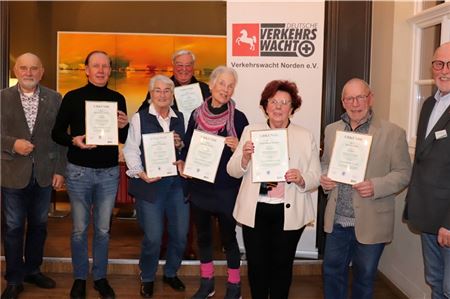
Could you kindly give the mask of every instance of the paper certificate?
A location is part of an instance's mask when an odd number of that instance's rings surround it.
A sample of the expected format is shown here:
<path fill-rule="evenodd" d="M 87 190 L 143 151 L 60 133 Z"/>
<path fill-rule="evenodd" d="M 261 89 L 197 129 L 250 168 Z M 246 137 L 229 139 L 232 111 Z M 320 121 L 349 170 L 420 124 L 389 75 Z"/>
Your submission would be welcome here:
<path fill-rule="evenodd" d="M 118 145 L 118 137 L 117 102 L 101 101 L 86 101 L 85 104 L 86 140 L 86 144 L 91 145 Z"/>
<path fill-rule="evenodd" d="M 363 134 L 343 131 L 337 131 L 334 145 L 330 162 L 328 169 L 328 177 L 333 180 L 339 182 L 352 185 L 364 181 L 367 164 L 372 140 L 372 136 Z"/>
<path fill-rule="evenodd" d="M 146 173 L 149 178 L 173 176 L 177 174 L 177 166 L 172 164 L 176 161 L 176 158 L 174 140 L 174 132 L 169 132 L 165 133 L 157 133 L 143 134 L 142 139 L 145 161 L 145 167 Z"/>
<path fill-rule="evenodd" d="M 289 168 L 288 144 L 287 129 L 272 129 L 270 130 L 259 130 L 251 132 L 251 139 L 254 145 L 254 153 L 252 157 L 252 171 L 253 175 L 252 180 L 254 182 L 272 182 L 285 181 L 285 175 Z"/>
<path fill-rule="evenodd" d="M 194 83 L 192 84 L 175 87 L 174 92 L 175 98 L 177 105 L 179 111 L 183 114 L 185 122 L 185 127 L 186 129 L 191 114 L 193 110 L 200 106 L 203 102 L 203 98 L 200 87 L 199 83 Z"/>
<path fill-rule="evenodd" d="M 216 175 L 225 143 L 225 137 L 220 136 L 207 133 L 198 130 L 194 130 L 186 160 L 184 170 L 184 174 L 202 180 L 209 182 L 214 183 Z"/>

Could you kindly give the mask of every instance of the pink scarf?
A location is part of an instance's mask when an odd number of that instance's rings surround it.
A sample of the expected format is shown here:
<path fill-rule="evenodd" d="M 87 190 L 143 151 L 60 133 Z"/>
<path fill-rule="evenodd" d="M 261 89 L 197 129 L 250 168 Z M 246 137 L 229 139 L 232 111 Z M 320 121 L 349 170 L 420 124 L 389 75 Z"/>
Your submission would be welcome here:
<path fill-rule="evenodd" d="M 225 126 L 227 131 L 227 136 L 237 137 L 236 131 L 234 125 L 234 119 L 235 103 L 232 99 L 226 104 L 228 109 L 219 114 L 213 114 L 209 109 L 208 104 L 211 100 L 211 97 L 202 103 L 202 105 L 197 108 L 194 113 L 194 118 L 197 124 L 197 129 L 213 134 L 218 135 L 218 132 L 222 131 Z"/>

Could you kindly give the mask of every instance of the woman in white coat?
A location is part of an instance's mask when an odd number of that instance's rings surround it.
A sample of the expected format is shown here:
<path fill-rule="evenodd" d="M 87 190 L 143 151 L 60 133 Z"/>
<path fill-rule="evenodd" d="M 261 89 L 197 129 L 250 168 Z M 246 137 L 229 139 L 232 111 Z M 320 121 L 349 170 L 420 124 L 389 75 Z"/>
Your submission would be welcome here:
<path fill-rule="evenodd" d="M 242 224 L 244 244 L 248 263 L 248 276 L 253 299 L 275 298 L 279 299 L 288 298 L 292 275 L 292 267 L 297 245 L 305 226 L 315 220 L 315 214 L 311 194 L 318 186 L 321 173 L 318 148 L 311 133 L 307 130 L 290 122 L 290 117 L 301 106 L 301 101 L 296 84 L 289 81 L 274 80 L 268 83 L 262 92 L 260 103 L 268 119 L 266 123 L 250 125 L 245 128 L 238 146 L 228 163 L 227 170 L 230 175 L 237 178 L 243 177 L 233 214 L 238 223 Z M 282 129 L 287 128 L 288 140 L 289 168 L 284 177 L 286 182 L 274 182 L 252 183 L 252 155 L 254 151 L 254 145 L 250 137 L 250 132 L 256 130 Z"/>

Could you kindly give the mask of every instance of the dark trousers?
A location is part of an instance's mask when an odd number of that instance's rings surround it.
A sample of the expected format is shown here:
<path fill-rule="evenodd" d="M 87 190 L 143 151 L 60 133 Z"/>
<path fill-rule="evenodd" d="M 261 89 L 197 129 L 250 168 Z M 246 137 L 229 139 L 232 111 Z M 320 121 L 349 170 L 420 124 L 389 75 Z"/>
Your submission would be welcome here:
<path fill-rule="evenodd" d="M 52 186 L 40 187 L 33 176 L 28 184 L 24 189 L 1 188 L 2 199 L 6 226 L 6 234 L 4 237 L 4 246 L 6 265 L 6 273 L 5 277 L 9 284 L 18 284 L 22 283 L 25 275 L 39 273 L 43 258 L 44 245 L 47 234 L 47 229 L 48 211 L 51 198 Z M 26 230 L 26 237 L 24 243 L 24 236 Z M 25 231 L 25 223 L 27 223 L 27 227 Z"/>
<path fill-rule="evenodd" d="M 248 266 L 248 277 L 251 291 L 252 299 L 287 299 L 292 279 L 292 270 L 297 244 L 300 238 L 304 228 L 288 231 L 283 231 L 284 219 L 284 204 L 274 204 L 258 203 L 256 211 L 255 228 L 243 226 L 243 238 L 246 251 Z"/>
<path fill-rule="evenodd" d="M 226 213 L 222 211 L 210 211 L 199 207 L 192 203 L 191 204 L 191 209 L 195 226 L 197 231 L 197 242 L 199 249 L 200 259 L 201 263 L 207 263 L 212 262 L 213 258 L 213 246 L 212 248 L 213 240 L 212 223 L 213 217 L 217 217 L 219 226 L 221 240 L 225 251 L 228 269 L 238 269 L 240 266 L 240 254 L 236 236 L 236 222 L 231 213 Z"/>

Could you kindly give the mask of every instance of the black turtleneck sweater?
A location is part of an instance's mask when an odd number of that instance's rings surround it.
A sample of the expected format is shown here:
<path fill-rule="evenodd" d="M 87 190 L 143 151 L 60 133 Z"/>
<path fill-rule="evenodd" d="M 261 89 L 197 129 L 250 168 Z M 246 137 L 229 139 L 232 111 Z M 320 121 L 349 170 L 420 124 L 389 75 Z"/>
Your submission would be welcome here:
<path fill-rule="evenodd" d="M 90 83 L 85 86 L 75 90 L 70 91 L 64 96 L 52 133 L 52 137 L 54 141 L 62 145 L 69 147 L 67 156 L 70 163 L 84 167 L 95 168 L 106 168 L 118 165 L 118 146 L 98 146 L 94 149 L 84 150 L 72 145 L 72 137 L 83 135 L 85 134 L 85 100 L 109 101 L 118 103 L 118 110 L 127 113 L 125 99 L 123 95 L 106 87 L 98 87 Z M 128 125 L 119 130 L 119 142 L 125 143 L 128 130 Z"/>

